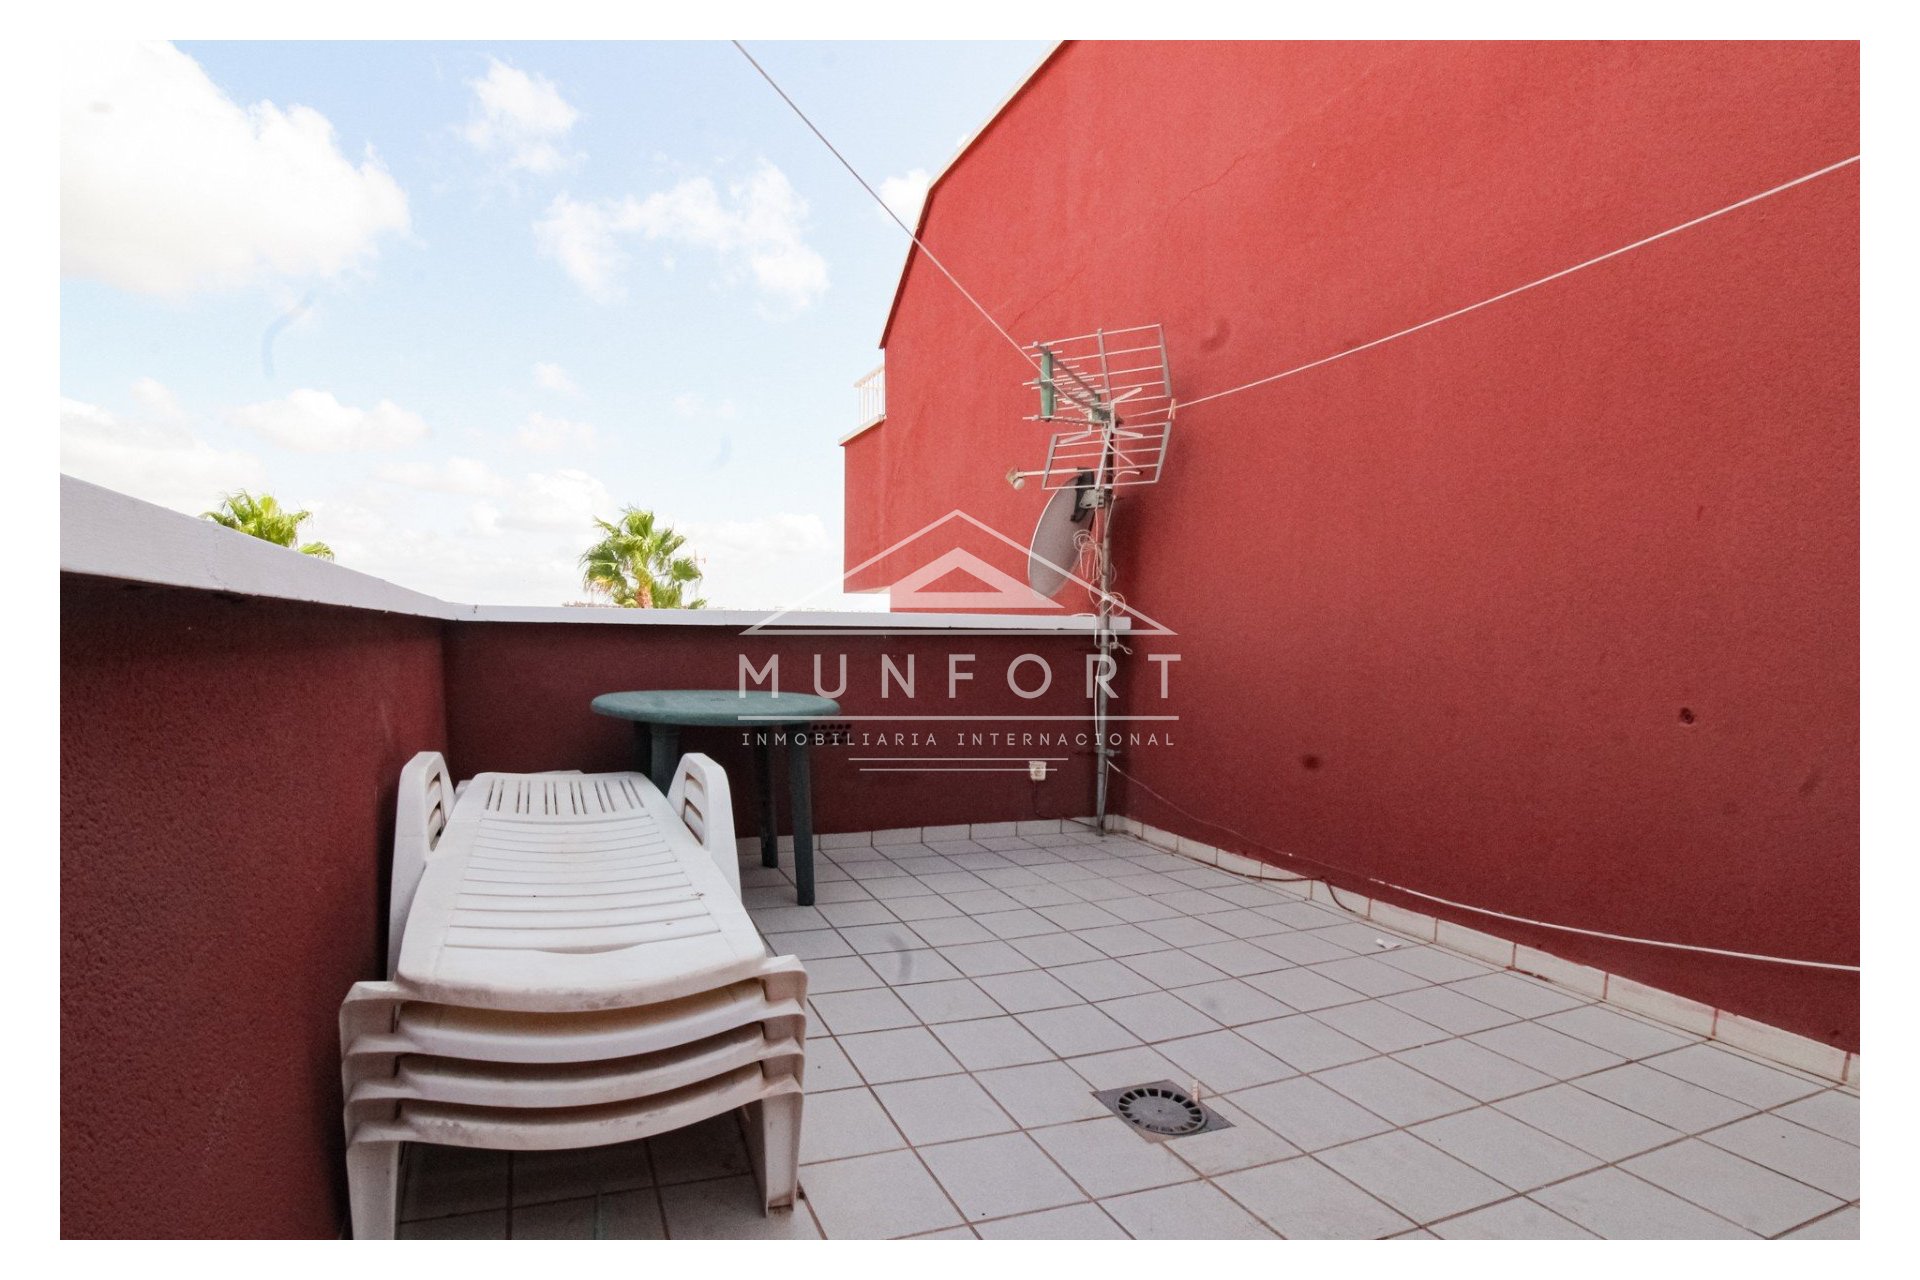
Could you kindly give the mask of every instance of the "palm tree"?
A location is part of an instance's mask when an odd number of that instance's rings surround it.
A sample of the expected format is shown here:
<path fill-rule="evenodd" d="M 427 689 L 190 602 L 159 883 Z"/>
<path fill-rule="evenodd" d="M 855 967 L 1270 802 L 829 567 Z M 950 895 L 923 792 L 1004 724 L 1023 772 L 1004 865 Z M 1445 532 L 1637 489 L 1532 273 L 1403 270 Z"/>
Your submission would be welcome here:
<path fill-rule="evenodd" d="M 580 557 L 585 589 L 608 598 L 617 606 L 640 608 L 705 608 L 705 598 L 686 599 L 687 592 L 696 591 L 702 574 L 693 555 L 679 555 L 686 539 L 658 521 L 652 512 L 627 506 L 616 521 L 593 520 L 604 536 Z"/>
<path fill-rule="evenodd" d="M 269 494 L 255 496 L 244 490 L 224 495 L 220 509 L 202 513 L 203 517 L 223 526 L 283 547 L 297 548 L 300 553 L 328 560 L 335 559 L 334 552 L 326 543 L 315 541 L 302 544 L 298 542 L 298 527 L 312 516 L 307 510 L 289 512 L 283 509 L 276 498 Z"/>

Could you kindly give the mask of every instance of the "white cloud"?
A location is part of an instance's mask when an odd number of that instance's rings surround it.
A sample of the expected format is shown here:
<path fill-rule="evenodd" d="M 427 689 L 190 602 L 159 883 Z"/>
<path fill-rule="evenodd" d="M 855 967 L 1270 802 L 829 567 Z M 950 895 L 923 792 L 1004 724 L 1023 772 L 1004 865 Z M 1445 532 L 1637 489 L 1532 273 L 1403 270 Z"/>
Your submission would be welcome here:
<path fill-rule="evenodd" d="M 685 526 L 684 531 L 697 532 L 703 541 L 702 550 L 712 554 L 724 551 L 749 556 L 770 556 L 788 553 L 813 553 L 833 548 L 820 517 L 810 514 L 781 513 L 750 521 L 695 522 Z"/>
<path fill-rule="evenodd" d="M 377 479 L 411 489 L 470 496 L 498 495 L 507 492 L 512 486 L 482 461 L 463 457 L 451 457 L 440 463 L 419 462 L 392 464 L 379 468 L 375 474 Z"/>
<path fill-rule="evenodd" d="M 596 445 L 595 429 L 588 424 L 534 412 L 528 418 L 519 431 L 517 439 L 521 446 L 533 452 L 548 453 L 570 448 L 577 449 L 591 449 Z"/>
<path fill-rule="evenodd" d="M 344 405 L 327 392 L 301 388 L 280 400 L 257 403 L 232 410 L 232 420 L 287 448 L 300 452 L 321 453 L 392 449 L 416 442 L 428 435 L 428 426 L 419 416 L 383 399 L 370 410 Z"/>
<path fill-rule="evenodd" d="M 540 251 L 556 260 L 583 290 L 600 301 L 613 301 L 625 293 L 620 278 L 630 260 L 622 242 L 633 236 L 711 250 L 729 270 L 750 274 L 763 295 L 795 309 L 808 305 L 827 289 L 828 271 L 824 258 L 804 241 L 803 227 L 807 206 L 778 167 L 764 161 L 747 179 L 730 185 L 724 199 L 711 180 L 702 176 L 645 197 L 580 201 L 566 194 L 558 195 L 534 227 Z"/>
<path fill-rule="evenodd" d="M 610 202 L 581 202 L 563 194 L 554 199 L 543 218 L 535 223 L 536 243 L 541 253 L 556 260 L 571 279 L 589 296 L 601 302 L 612 302 L 625 295 L 616 278 L 629 260 L 616 239 L 621 207 Z"/>
<path fill-rule="evenodd" d="M 170 389 L 151 377 L 141 377 L 134 382 L 131 389 L 136 400 L 147 413 L 159 421 L 174 422 L 185 420 L 186 413 Z"/>
<path fill-rule="evenodd" d="M 462 132 L 469 143 L 482 153 L 500 153 L 509 167 L 537 174 L 550 174 L 572 163 L 577 157 L 564 150 L 565 139 L 581 113 L 563 98 L 556 86 L 543 76 L 531 75 L 491 57 L 486 76 L 469 82 L 475 96 L 473 118 Z"/>
<path fill-rule="evenodd" d="M 780 513 L 749 521 L 694 521 L 675 524 L 703 563 L 703 592 L 715 608 L 777 609 L 805 602 L 809 607 L 842 608 L 840 548 L 819 517 L 812 514 Z M 852 607 L 876 608 L 871 599 Z"/>
<path fill-rule="evenodd" d="M 584 538 L 592 532 L 592 520 L 596 515 L 609 517 L 617 512 L 611 494 L 597 478 L 578 469 L 564 469 L 553 472 L 529 474 L 498 516 L 498 524 L 510 528 L 532 530 L 576 531 Z"/>
<path fill-rule="evenodd" d="M 585 539 L 531 538 L 524 534 L 499 536 L 499 531 L 435 521 L 422 528 L 416 499 L 366 494 L 339 503 L 314 504 L 317 527 L 324 520 L 324 535 L 342 564 L 455 602 L 554 605 L 581 595 L 576 560 Z"/>
<path fill-rule="evenodd" d="M 688 391 L 675 396 L 672 402 L 673 409 L 680 416 L 690 418 L 708 417 L 730 419 L 736 415 L 736 406 L 730 398 L 711 402 L 703 393 Z"/>
<path fill-rule="evenodd" d="M 902 175 L 885 178 L 879 186 L 879 193 L 884 204 L 903 222 L 910 228 L 916 225 L 931 182 L 929 173 L 924 168 L 915 168 Z M 876 216 L 885 216 L 876 209 Z"/>
<path fill-rule="evenodd" d="M 578 397 L 583 394 L 580 388 L 571 376 L 559 365 L 548 362 L 538 362 L 533 367 L 534 382 L 541 388 L 569 396 Z"/>
<path fill-rule="evenodd" d="M 63 274 L 98 279 L 127 290 L 164 296 L 241 286 L 264 277 L 331 277 L 366 263 L 383 234 L 405 231 L 409 225 L 407 198 L 386 169 L 370 153 L 357 165 L 341 153 L 328 119 L 310 108 L 261 102 L 242 108 L 217 87 L 193 59 L 168 44 L 92 43 L 70 48 L 62 104 L 61 242 Z"/>
<path fill-rule="evenodd" d="M 61 405 L 61 470 L 75 477 L 177 510 L 195 514 L 217 506 L 222 493 L 242 488 L 259 489 L 267 486 L 266 470 L 252 454 L 216 449 L 177 425 L 125 420 L 97 406 L 63 398 Z"/>

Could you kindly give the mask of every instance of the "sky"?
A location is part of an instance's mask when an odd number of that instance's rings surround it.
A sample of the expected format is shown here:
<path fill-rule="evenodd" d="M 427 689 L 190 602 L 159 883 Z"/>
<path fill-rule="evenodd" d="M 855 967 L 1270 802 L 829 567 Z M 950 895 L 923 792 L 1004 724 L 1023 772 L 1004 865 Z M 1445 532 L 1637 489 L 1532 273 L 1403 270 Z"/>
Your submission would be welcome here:
<path fill-rule="evenodd" d="M 314 513 L 302 536 L 328 542 L 340 563 L 455 602 L 557 604 L 585 598 L 576 564 L 598 517 L 646 506 L 688 536 L 714 607 L 876 607 L 875 596 L 837 596 L 842 540 L 841 437 L 858 424 L 853 382 L 869 369 L 908 241 L 731 46 L 723 43 L 287 44 L 73 45 L 63 72 L 62 136 L 62 471 L 194 515 L 243 486 Z M 926 184 L 1047 50 L 1039 42 L 758 44 L 754 54 L 910 224 Z"/>

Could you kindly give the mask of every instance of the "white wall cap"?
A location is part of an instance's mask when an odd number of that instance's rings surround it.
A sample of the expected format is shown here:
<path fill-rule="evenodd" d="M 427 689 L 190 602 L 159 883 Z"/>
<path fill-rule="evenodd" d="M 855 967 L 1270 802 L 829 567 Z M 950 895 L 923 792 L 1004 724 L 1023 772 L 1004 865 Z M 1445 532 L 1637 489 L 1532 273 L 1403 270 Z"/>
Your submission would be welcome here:
<path fill-rule="evenodd" d="M 1047 616 L 847 611 L 682 610 L 461 604 L 445 601 L 329 561 L 303 555 L 232 530 L 62 474 L 60 570 L 120 580 L 460 621 L 725 628 L 742 631 L 759 626 L 761 634 L 832 634 L 842 632 L 1091 633 L 1097 621 L 1090 615 Z M 1130 619 L 1115 618 L 1115 631 L 1130 630 Z"/>

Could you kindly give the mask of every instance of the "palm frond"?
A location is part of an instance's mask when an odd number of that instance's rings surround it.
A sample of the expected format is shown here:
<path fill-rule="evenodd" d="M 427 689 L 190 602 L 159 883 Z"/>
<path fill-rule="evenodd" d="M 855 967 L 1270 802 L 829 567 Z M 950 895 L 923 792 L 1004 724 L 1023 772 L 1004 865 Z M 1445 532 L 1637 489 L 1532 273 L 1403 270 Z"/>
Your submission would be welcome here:
<path fill-rule="evenodd" d="M 270 494 L 255 495 L 244 489 L 224 494 L 219 509 L 203 512 L 202 517 L 222 526 L 280 546 L 333 560 L 333 552 L 323 543 L 299 544 L 299 527 L 313 517 L 309 510 L 288 511 Z"/>
<path fill-rule="evenodd" d="M 676 555 L 685 545 L 685 537 L 659 522 L 654 512 L 629 505 L 613 521 L 593 516 L 593 524 L 604 536 L 582 554 L 579 561 L 586 589 L 628 607 L 705 607 L 704 598 L 691 605 L 681 603 L 685 583 L 699 582 L 700 572 L 695 557 Z"/>

